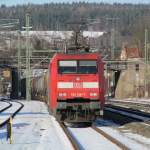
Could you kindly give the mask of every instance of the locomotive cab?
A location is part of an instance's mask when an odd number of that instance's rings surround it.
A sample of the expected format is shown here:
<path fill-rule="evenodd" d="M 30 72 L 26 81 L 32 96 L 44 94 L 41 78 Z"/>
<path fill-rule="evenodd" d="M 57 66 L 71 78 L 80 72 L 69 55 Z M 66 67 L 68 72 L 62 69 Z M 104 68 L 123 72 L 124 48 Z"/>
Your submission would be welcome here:
<path fill-rule="evenodd" d="M 54 112 L 55 112 L 56 117 L 60 119 L 61 120 L 69 122 L 88 122 L 93 120 L 100 114 L 100 110 L 103 110 L 104 98 L 104 89 L 103 87 L 104 83 L 103 68 L 103 64 L 100 59 L 99 54 L 95 54 L 91 53 L 93 54 L 82 54 L 78 55 L 78 54 L 73 55 L 65 54 L 57 54 L 51 63 L 50 74 L 50 109 Z"/>

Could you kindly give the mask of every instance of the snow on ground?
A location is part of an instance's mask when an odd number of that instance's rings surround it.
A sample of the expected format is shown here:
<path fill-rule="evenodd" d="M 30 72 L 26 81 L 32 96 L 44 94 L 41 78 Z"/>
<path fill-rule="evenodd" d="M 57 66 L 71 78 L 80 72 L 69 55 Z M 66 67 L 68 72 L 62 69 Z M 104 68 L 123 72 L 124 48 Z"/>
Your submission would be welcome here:
<path fill-rule="evenodd" d="M 56 122 L 54 117 L 49 115 L 46 105 L 44 103 L 35 101 L 23 101 L 23 102 L 25 106 L 24 107 L 18 115 L 14 118 L 13 123 L 13 144 L 11 145 L 10 146 L 9 141 L 6 141 L 6 128 L 0 129 L 0 150 L 10 150 L 8 149 L 15 150 L 73 150 L 72 146 L 64 133 L 57 122 Z"/>
<path fill-rule="evenodd" d="M 11 114 L 13 114 L 21 105 L 20 104 L 15 102 L 10 102 L 12 103 L 12 107 L 9 108 L 1 113 L 0 114 L 0 121 L 3 122 L 9 118 Z"/>
<path fill-rule="evenodd" d="M 2 101 L 0 101 L 0 110 L 1 110 L 6 107 L 9 106 L 9 103 Z"/>
<path fill-rule="evenodd" d="M 86 150 L 101 150 L 99 149 L 104 150 L 117 150 L 121 149 L 110 141 L 106 139 L 106 138 L 95 131 L 91 128 L 90 127 L 88 128 L 69 128 L 69 129 L 74 137 L 78 142 L 79 144 L 80 142 L 81 148 L 81 149 Z"/>
<path fill-rule="evenodd" d="M 30 31 L 29 34 L 31 35 L 35 35 L 40 37 L 44 37 L 44 39 L 49 39 L 53 38 L 54 40 L 54 38 L 67 39 L 71 37 L 73 33 L 73 31 Z M 93 38 L 97 38 L 103 35 L 104 33 L 105 32 L 95 31 L 83 31 L 83 36 L 86 37 Z M 24 35 L 26 34 L 26 31 L 22 31 L 21 34 Z"/>
<path fill-rule="evenodd" d="M 4 99 L 2 98 L 4 97 L 0 95 L 0 100 Z"/>
<path fill-rule="evenodd" d="M 112 122 L 101 119 L 100 118 L 97 122 L 97 127 L 104 131 L 105 132 L 118 140 L 122 143 L 124 144 L 132 150 L 149 150 L 150 148 L 150 139 L 144 137 L 140 135 L 132 133 L 130 133 L 130 130 L 127 130 L 126 133 L 123 133 L 116 129 L 119 127 L 119 126 Z"/>
<path fill-rule="evenodd" d="M 53 116 L 49 115 L 46 105 L 44 103 L 35 101 L 22 101 L 25 106 L 13 120 L 13 143 L 11 146 L 6 139 L 6 127 L 0 129 L 0 150 L 56 150 L 72 150 L 73 148 L 65 134 Z M 97 126 L 115 138 L 116 138 L 130 148 L 134 150 L 146 150 L 150 149 L 150 140 L 137 134 L 130 133 L 130 130 L 123 133 L 117 130 L 118 126 L 112 122 L 108 121 L 100 120 Z M 99 149 L 106 150 L 104 149 L 111 150 L 116 150 L 120 148 L 110 142 L 95 131 L 90 128 L 70 128 L 70 130 L 78 140 L 81 145 L 83 149 L 90 150 L 101 150 Z"/>

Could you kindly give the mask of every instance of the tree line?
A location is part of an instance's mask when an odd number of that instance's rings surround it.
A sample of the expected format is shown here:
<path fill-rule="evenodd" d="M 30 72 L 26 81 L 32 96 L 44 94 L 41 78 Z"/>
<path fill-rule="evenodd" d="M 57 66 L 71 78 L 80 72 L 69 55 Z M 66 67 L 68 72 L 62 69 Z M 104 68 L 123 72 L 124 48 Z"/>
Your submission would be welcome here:
<path fill-rule="evenodd" d="M 121 28 L 122 33 L 124 34 L 128 33 L 129 34 L 133 31 L 131 31 L 140 21 L 142 24 L 142 20 L 148 20 L 145 22 L 150 22 L 149 20 L 150 14 L 150 5 L 146 5 L 140 4 L 136 5 L 130 4 L 117 4 L 119 3 L 112 4 L 98 3 L 100 4 L 94 3 L 87 3 L 82 2 L 78 3 L 74 3 L 70 4 L 64 3 L 58 3 L 54 4 L 54 3 L 39 5 L 32 4 L 7 7 L 5 5 L 1 5 L 0 10 L 0 18 L 10 19 L 15 18 L 19 18 L 22 26 L 24 25 L 25 19 L 25 15 L 28 11 L 30 13 L 33 29 L 42 30 L 66 30 L 68 22 L 72 21 L 76 21 L 82 19 L 92 20 L 93 19 L 99 19 L 101 28 L 109 27 L 108 25 L 112 24 L 110 25 L 118 26 L 120 30 Z M 118 18 L 118 20 L 116 19 L 115 21 L 110 19 L 111 18 Z"/>
<path fill-rule="evenodd" d="M 30 15 L 32 30 L 71 30 L 71 23 L 83 22 L 83 28 L 84 30 L 88 29 L 106 31 L 111 32 L 111 29 L 114 28 L 118 31 L 122 37 L 132 37 L 132 40 L 130 39 L 127 41 L 134 41 L 134 43 L 143 47 L 144 39 L 144 29 L 146 28 L 150 30 L 150 4 L 145 5 L 143 4 L 122 4 L 116 3 L 112 4 L 100 3 L 92 3 L 80 2 L 78 3 L 52 3 L 40 5 L 32 4 L 7 7 L 5 5 L 1 5 L 0 10 L 0 19 L 13 19 L 15 18 L 20 20 L 19 30 L 23 30 L 22 27 L 25 26 L 25 13 L 29 13 Z"/>

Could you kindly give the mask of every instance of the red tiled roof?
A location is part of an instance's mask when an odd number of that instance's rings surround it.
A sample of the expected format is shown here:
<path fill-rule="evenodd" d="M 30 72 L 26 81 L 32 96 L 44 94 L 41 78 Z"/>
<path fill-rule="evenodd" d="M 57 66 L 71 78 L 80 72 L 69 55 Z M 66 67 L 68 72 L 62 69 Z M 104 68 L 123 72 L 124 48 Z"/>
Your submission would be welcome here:
<path fill-rule="evenodd" d="M 140 53 L 138 48 L 130 48 L 124 47 L 124 48 L 121 53 L 121 59 L 134 58 L 139 58 L 140 57 Z"/>

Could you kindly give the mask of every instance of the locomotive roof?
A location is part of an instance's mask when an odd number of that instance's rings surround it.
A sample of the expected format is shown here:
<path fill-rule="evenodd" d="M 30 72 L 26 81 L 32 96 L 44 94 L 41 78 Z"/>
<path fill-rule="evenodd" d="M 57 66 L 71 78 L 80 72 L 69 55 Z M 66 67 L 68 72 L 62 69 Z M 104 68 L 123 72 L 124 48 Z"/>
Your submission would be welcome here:
<path fill-rule="evenodd" d="M 100 58 L 101 60 L 101 58 L 99 53 L 82 53 L 78 54 L 80 53 L 76 54 L 69 54 L 57 53 L 54 57 L 57 59 L 62 59 L 60 60 L 65 59 L 96 59 Z"/>

